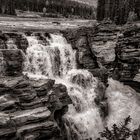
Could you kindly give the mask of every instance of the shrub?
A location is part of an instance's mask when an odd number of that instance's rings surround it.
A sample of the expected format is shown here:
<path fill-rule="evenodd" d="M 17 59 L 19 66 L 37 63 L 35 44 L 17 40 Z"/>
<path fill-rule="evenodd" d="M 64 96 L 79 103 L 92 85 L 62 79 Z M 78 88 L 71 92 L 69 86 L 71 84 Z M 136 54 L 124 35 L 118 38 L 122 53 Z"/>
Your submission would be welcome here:
<path fill-rule="evenodd" d="M 103 132 L 100 132 L 100 136 L 101 138 L 96 139 L 98 140 L 102 140 L 102 138 L 106 138 L 108 140 L 125 140 L 129 138 L 131 135 L 132 137 L 133 132 L 128 128 L 128 124 L 131 122 L 131 118 L 129 115 L 124 121 L 124 123 L 122 123 L 118 126 L 115 124 L 113 125 L 111 129 L 110 130 L 107 126 Z"/>

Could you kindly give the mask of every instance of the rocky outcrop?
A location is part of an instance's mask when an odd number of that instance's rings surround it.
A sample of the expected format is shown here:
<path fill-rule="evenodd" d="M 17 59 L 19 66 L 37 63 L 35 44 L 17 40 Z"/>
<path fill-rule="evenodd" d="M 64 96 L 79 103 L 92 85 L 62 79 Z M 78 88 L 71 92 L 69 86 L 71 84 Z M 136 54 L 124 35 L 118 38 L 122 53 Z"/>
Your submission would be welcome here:
<path fill-rule="evenodd" d="M 7 75 L 12 76 L 21 75 L 23 70 L 23 63 L 25 58 L 23 52 L 22 54 L 22 50 L 16 49 L 0 49 L 0 70 L 1 74 L 0 75 Z"/>
<path fill-rule="evenodd" d="M 108 23 L 104 24 L 100 24 L 93 28 L 82 28 L 72 31 L 68 31 L 63 33 L 66 38 L 68 42 L 72 44 L 73 48 L 77 50 L 77 54 L 76 56 L 77 58 L 78 68 L 82 68 L 87 69 L 96 77 L 97 77 L 107 86 L 107 82 L 108 76 L 120 81 L 124 82 L 124 83 L 129 85 L 135 89 L 136 91 L 140 92 L 139 84 L 140 74 L 139 75 L 140 67 L 140 54 L 139 50 L 140 42 L 140 27 L 137 25 L 129 24 L 125 26 L 120 27 L 113 24 L 109 24 Z"/>
<path fill-rule="evenodd" d="M 67 39 L 68 43 L 70 43 L 72 45 L 73 49 L 76 49 L 76 56 L 77 60 L 78 68 L 82 68 L 87 69 L 90 71 L 98 67 L 97 60 L 96 62 L 96 57 L 93 55 L 91 55 L 92 49 L 91 51 L 90 44 L 91 40 L 90 42 L 91 35 L 93 38 L 94 34 L 93 33 L 95 32 L 95 28 L 94 27 L 88 28 L 84 27 L 79 29 L 74 30 L 70 30 L 64 31 L 62 32 L 65 38 Z"/>
<path fill-rule="evenodd" d="M 2 32 L 4 33 L 0 33 L 0 49 L 20 49 L 25 53 L 28 46 L 28 42 L 26 38 L 25 38 L 23 33 L 18 33 L 14 32 L 16 33 L 12 32 Z"/>
<path fill-rule="evenodd" d="M 55 81 L 50 79 L 46 80 L 33 81 L 26 78 L 20 77 L 1 77 L 0 88 L 0 139 L 7 140 L 21 139 L 25 140 L 58 139 L 63 139 L 66 134 L 63 122 L 62 117 L 68 109 L 68 105 L 71 101 L 67 93 L 67 90 L 65 86 L 61 84 L 55 84 Z M 79 69 L 86 69 L 90 71 L 96 77 L 98 77 L 99 81 L 98 86 L 95 92 L 98 94 L 97 98 L 95 100 L 96 105 L 98 105 L 101 112 L 101 115 L 104 119 L 108 114 L 108 108 L 107 99 L 105 95 L 105 91 L 108 84 L 108 77 L 112 77 L 115 79 L 125 83 L 125 84 L 129 85 L 137 91 L 140 92 L 140 45 L 140 27 L 129 24 L 126 26 L 121 27 L 113 24 L 99 24 L 94 27 L 81 27 L 77 29 L 69 29 L 61 32 L 67 40 L 72 46 L 76 51 L 76 56 L 77 64 Z M 0 36 L 0 73 L 4 73 L 8 76 L 17 76 L 21 75 L 24 58 L 23 52 L 26 52 L 28 45 L 27 41 L 24 37 L 23 43 L 18 44 L 16 38 L 22 35 L 15 35 L 18 33 L 2 33 Z M 48 33 L 42 35 L 42 33 L 34 33 L 40 42 L 44 44 L 48 43 L 44 37 L 50 37 Z M 33 33 L 27 32 L 25 34 L 31 35 Z"/>
<path fill-rule="evenodd" d="M 68 104 L 70 104 L 72 100 L 68 97 L 66 86 L 62 85 L 55 84 L 55 81 L 50 79 L 46 80 L 33 81 L 25 78 L 23 77 L 17 77 L 15 78 L 11 77 L 7 77 L 5 78 L 1 78 L 0 85 L 0 139 L 5 140 L 19 140 L 17 139 L 24 140 L 38 140 L 45 139 L 49 140 L 56 139 L 63 139 L 62 135 L 63 131 L 61 130 L 62 126 L 62 122 L 60 127 L 59 125 L 59 121 L 65 113 L 67 110 Z M 58 113 L 55 112 L 60 112 Z"/>
<path fill-rule="evenodd" d="M 140 92 L 139 85 L 140 84 L 139 77 L 140 71 L 139 73 L 140 65 L 140 28 L 136 26 L 126 26 L 121 35 L 119 36 L 116 48 L 116 66 L 114 70 L 114 74 L 113 74 L 117 80 L 123 81 L 125 83 L 129 85 L 135 89 L 139 92 Z"/>

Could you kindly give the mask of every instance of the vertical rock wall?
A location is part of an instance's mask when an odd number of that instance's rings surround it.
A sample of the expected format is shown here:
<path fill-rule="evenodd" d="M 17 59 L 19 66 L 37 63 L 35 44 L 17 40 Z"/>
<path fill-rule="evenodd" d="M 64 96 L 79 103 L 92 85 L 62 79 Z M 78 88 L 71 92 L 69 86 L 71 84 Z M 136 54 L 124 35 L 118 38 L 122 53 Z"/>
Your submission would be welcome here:
<path fill-rule="evenodd" d="M 68 42 L 72 44 L 73 48 L 77 50 L 77 56 L 76 54 L 77 60 L 78 68 L 81 68 L 88 69 L 94 76 L 99 78 L 102 82 L 107 83 L 108 76 L 112 77 L 117 80 L 125 83 L 129 85 L 139 92 L 140 90 L 139 86 L 140 80 L 140 31 L 140 27 L 132 24 L 125 26 L 119 26 L 111 24 L 101 24 L 93 28 L 83 28 L 78 30 L 72 31 L 64 32 L 64 36 L 67 38 Z"/>

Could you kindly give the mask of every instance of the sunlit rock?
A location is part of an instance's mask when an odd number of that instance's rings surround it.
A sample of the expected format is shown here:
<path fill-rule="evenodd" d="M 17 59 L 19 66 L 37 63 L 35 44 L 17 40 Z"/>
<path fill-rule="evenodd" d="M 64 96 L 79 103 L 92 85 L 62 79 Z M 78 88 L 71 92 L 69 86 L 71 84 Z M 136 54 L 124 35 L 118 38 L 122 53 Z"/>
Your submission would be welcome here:
<path fill-rule="evenodd" d="M 91 47 L 93 54 L 97 57 L 97 61 L 98 65 L 105 66 L 103 65 L 109 64 L 115 61 L 115 56 L 116 58 L 115 52 L 116 42 L 107 41 L 106 43 L 98 43 L 100 44 L 96 43 L 94 45 L 94 41 L 92 47 Z"/>

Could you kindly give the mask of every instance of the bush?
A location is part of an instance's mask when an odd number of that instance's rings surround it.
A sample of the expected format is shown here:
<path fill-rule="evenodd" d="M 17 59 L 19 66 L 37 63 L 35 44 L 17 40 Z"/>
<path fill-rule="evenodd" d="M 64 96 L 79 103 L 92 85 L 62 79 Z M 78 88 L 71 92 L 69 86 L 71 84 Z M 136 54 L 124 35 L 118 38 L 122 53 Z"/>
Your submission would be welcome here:
<path fill-rule="evenodd" d="M 98 140 L 102 140 L 101 137 L 102 138 L 106 138 L 108 140 L 125 140 L 131 137 L 133 133 L 128 127 L 128 125 L 131 121 L 130 115 L 129 117 L 127 117 L 124 121 L 124 123 L 121 123 L 118 127 L 115 123 L 112 127 L 110 131 L 108 127 L 107 126 L 103 132 L 100 132 L 100 138 L 96 139 Z"/>

